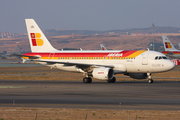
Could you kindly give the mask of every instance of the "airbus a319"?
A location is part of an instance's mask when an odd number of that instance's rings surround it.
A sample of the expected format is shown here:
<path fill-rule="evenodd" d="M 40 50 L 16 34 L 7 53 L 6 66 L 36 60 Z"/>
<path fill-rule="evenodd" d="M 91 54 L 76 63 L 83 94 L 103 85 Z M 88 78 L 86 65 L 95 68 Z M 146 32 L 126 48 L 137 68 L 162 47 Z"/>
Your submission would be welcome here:
<path fill-rule="evenodd" d="M 154 51 L 140 50 L 103 50 L 105 51 L 99 50 L 66 50 L 61 51 L 56 49 L 52 46 L 39 27 L 33 19 L 25 19 L 28 35 L 31 51 L 30 53 L 26 53 L 20 56 L 22 56 L 23 61 L 30 60 L 36 63 L 41 64 L 46 66 L 63 70 L 68 71 L 76 72 L 80 72 L 84 74 L 83 83 L 91 83 L 92 81 L 91 77 L 101 80 L 105 80 L 109 83 L 113 83 L 116 81 L 115 74 L 122 74 L 130 76 L 131 78 L 140 79 L 148 79 L 149 84 L 154 82 L 151 76 L 152 73 L 165 72 L 173 69 L 175 65 L 171 60 L 167 59 L 165 55 L 159 52 Z"/>

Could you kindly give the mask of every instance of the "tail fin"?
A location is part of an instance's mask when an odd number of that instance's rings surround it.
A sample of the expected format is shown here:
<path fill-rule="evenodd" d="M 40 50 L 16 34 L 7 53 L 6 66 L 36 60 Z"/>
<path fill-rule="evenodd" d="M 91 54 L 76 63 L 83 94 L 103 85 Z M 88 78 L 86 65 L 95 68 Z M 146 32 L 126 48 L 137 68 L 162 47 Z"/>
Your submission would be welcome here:
<path fill-rule="evenodd" d="M 41 30 L 34 20 L 35 19 L 25 19 L 27 29 L 29 41 L 32 53 L 33 52 L 41 52 L 48 51 L 52 51 L 56 50 L 50 43 Z"/>
<path fill-rule="evenodd" d="M 102 44 L 100 44 L 101 50 L 107 50 L 107 48 Z"/>
<path fill-rule="evenodd" d="M 177 51 L 177 50 L 173 45 L 169 39 L 168 40 L 167 36 L 162 36 L 164 47 L 165 51 Z"/>

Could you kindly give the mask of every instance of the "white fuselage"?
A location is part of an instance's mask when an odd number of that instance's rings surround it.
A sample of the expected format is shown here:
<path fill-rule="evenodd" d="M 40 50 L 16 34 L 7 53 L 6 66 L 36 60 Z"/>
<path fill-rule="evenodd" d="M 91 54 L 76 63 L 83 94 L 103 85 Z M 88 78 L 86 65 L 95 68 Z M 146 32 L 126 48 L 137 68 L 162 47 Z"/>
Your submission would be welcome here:
<path fill-rule="evenodd" d="M 162 72 L 170 70 L 174 68 L 174 63 L 168 59 L 155 59 L 155 57 L 164 56 L 165 58 L 165 55 L 161 53 L 153 51 L 146 51 L 139 55 L 135 57 L 123 57 L 120 55 L 121 51 L 109 51 L 108 52 L 110 55 L 110 57 L 98 57 L 98 54 L 104 53 L 108 51 L 94 51 L 93 50 L 93 54 L 97 54 L 97 57 L 92 58 L 85 56 L 87 57 L 77 57 L 76 60 L 74 56 L 69 57 L 65 57 L 61 58 L 61 56 L 57 57 L 54 56 L 58 53 L 71 53 L 70 51 L 60 51 L 58 52 L 50 53 L 48 58 L 46 58 L 46 61 L 60 62 L 73 63 L 85 64 L 100 65 L 105 66 L 105 65 L 109 66 L 113 66 L 113 69 L 115 74 L 122 73 L 151 73 Z M 61 64 L 57 63 L 53 64 L 45 62 L 39 62 L 41 64 L 51 67 L 59 69 L 68 71 L 83 72 L 83 70 L 75 66 L 77 65 L 71 65 Z M 90 51 L 76 51 L 72 53 L 88 53 Z M 45 59 L 41 59 L 40 61 L 42 60 L 43 61 Z"/>

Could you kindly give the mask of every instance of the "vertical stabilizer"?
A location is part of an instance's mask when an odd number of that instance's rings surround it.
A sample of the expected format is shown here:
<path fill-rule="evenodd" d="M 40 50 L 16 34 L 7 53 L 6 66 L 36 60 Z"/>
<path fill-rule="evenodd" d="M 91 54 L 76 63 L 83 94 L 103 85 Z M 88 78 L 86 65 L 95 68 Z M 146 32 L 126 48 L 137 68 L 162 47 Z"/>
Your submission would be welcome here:
<path fill-rule="evenodd" d="M 101 50 L 107 50 L 107 48 L 102 44 L 100 44 Z"/>
<path fill-rule="evenodd" d="M 37 52 L 50 51 L 54 51 L 56 50 L 50 43 L 41 30 L 34 20 L 35 19 L 25 19 L 27 30 L 29 41 L 32 53 L 33 52 Z"/>
<path fill-rule="evenodd" d="M 162 36 L 164 47 L 165 51 L 177 51 L 177 50 L 173 45 L 169 39 L 168 40 L 167 36 Z"/>

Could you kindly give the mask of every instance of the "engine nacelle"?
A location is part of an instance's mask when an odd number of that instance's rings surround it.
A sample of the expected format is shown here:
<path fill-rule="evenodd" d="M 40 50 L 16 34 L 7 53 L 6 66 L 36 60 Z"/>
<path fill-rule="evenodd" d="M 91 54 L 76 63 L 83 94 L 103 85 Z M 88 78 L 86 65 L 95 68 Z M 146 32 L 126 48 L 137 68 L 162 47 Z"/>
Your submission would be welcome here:
<path fill-rule="evenodd" d="M 97 79 L 106 80 L 112 79 L 114 76 L 114 71 L 110 68 L 95 68 L 94 70 L 93 68 L 92 76 Z"/>
<path fill-rule="evenodd" d="M 148 73 L 130 73 L 126 75 L 130 76 L 131 78 L 140 79 L 146 79 L 148 77 L 147 74 Z"/>

